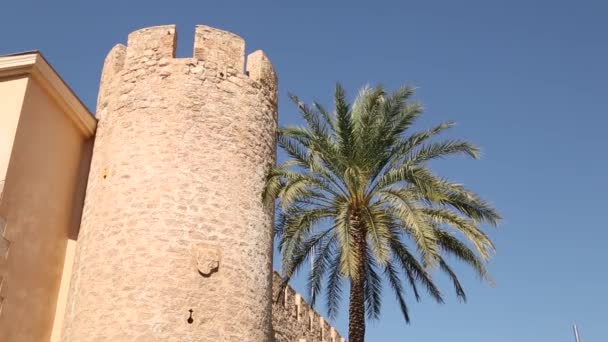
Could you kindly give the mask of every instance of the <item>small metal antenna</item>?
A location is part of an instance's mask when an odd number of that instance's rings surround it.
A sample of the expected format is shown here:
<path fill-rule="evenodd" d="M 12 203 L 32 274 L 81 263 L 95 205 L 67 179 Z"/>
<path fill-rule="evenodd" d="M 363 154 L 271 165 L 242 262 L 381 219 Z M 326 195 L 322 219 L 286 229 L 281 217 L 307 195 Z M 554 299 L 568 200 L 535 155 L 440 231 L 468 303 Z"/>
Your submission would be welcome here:
<path fill-rule="evenodd" d="M 573 324 L 573 329 L 575 340 L 575 342 L 580 342 L 579 336 L 578 329 L 576 324 Z"/>

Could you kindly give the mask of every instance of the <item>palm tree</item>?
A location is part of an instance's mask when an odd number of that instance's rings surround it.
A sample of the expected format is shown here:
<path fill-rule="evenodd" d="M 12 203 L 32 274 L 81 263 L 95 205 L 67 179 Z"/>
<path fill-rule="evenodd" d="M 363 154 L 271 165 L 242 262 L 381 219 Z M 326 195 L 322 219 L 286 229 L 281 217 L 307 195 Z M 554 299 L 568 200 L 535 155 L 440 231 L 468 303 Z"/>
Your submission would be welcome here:
<path fill-rule="evenodd" d="M 485 223 L 496 226 L 500 218 L 495 209 L 467 188 L 432 173 L 428 164 L 430 160 L 460 154 L 475 158 L 480 154 L 478 148 L 464 140 L 429 141 L 435 136 L 454 125 L 450 122 L 419 132 L 407 133 L 412 124 L 422 113 L 421 105 L 410 101 L 413 91 L 412 87 L 403 87 L 389 95 L 382 86 L 363 88 L 351 106 L 342 87 L 338 84 L 335 89 L 335 108 L 330 112 L 317 103 L 307 106 L 295 96 L 290 95 L 306 123 L 306 127 L 284 127 L 279 131 L 278 144 L 289 156 L 288 160 L 274 169 L 269 176 L 264 197 L 270 206 L 278 198 L 275 234 L 280 242 L 284 286 L 307 260 L 314 260 L 308 281 L 313 306 L 325 283 L 325 296 L 329 317 L 335 317 L 342 296 L 344 283 L 349 281 L 349 338 L 351 342 L 364 342 L 366 318 L 376 319 L 380 316 L 382 281 L 386 280 L 394 292 L 406 322 L 410 320 L 405 297 L 405 284 L 409 284 L 415 300 L 420 300 L 419 286 L 423 286 L 438 303 L 444 298 L 428 272 L 438 268 L 450 277 L 458 297 L 466 301 L 465 293 L 456 275 L 444 257 L 450 255 L 472 267 L 481 278 L 492 282 L 484 266 L 495 249 L 492 242 L 478 225 Z"/>

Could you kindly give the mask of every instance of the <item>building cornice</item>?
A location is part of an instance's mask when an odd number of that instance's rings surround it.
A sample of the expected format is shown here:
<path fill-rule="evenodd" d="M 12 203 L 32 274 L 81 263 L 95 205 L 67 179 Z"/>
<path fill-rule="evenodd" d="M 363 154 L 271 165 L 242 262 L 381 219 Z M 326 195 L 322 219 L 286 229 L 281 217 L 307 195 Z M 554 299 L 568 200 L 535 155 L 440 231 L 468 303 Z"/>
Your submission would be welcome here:
<path fill-rule="evenodd" d="M 70 88 L 46 60 L 41 53 L 36 51 L 26 53 L 4 56 L 0 56 L 0 79 L 25 75 L 30 76 L 40 84 L 62 108 L 72 121 L 83 133 L 87 137 L 92 137 L 95 132 L 97 121 L 91 113 Z"/>

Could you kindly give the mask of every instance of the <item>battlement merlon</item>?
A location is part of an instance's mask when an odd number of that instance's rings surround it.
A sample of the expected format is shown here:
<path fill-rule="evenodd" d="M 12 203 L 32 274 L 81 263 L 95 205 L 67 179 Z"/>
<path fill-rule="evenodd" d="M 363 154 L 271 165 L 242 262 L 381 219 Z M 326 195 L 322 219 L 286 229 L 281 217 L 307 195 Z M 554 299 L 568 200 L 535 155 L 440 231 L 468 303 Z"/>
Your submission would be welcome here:
<path fill-rule="evenodd" d="M 164 25 L 162 26 L 155 26 L 140 29 L 129 34 L 127 42 L 127 59 L 132 61 L 144 56 L 151 59 L 171 58 L 175 58 L 176 45 L 177 41 L 176 25 Z"/>
<path fill-rule="evenodd" d="M 258 82 L 276 96 L 278 82 L 277 80 L 277 76 L 269 59 L 262 50 L 258 50 L 248 55 L 247 60 L 247 73 L 251 79 Z"/>
<path fill-rule="evenodd" d="M 244 73 L 245 63 L 245 41 L 239 36 L 230 32 L 221 30 L 203 25 L 198 25 L 195 29 L 193 56 L 194 58 L 204 62 L 214 64 L 221 68 L 231 69 L 235 72 L 240 73 Z"/>
<path fill-rule="evenodd" d="M 112 88 L 107 86 L 111 83 L 115 75 L 119 73 L 123 68 L 125 63 L 127 47 L 121 44 L 116 44 L 110 51 L 106 57 L 104 64 L 100 81 L 101 86 L 98 94 L 97 105 L 98 109 L 97 114 L 98 120 L 102 115 L 102 113 L 107 106 L 107 101 Z"/>

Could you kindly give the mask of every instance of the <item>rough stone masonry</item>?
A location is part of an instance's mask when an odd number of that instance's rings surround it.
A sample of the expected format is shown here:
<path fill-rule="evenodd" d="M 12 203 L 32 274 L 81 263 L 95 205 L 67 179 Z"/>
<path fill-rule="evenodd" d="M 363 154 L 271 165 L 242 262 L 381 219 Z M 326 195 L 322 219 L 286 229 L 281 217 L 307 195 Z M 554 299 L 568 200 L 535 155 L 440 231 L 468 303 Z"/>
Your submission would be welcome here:
<path fill-rule="evenodd" d="M 243 39 L 231 33 L 204 26 L 196 26 L 193 58 L 175 58 L 176 36 L 175 26 L 159 26 L 139 30 L 128 35 L 128 46 L 116 45 L 106 59 L 101 81 L 97 112 L 99 121 L 62 338 L 65 342 L 108 341 L 240 341 L 271 341 L 272 208 L 265 208 L 260 200 L 267 172 L 275 162 L 275 135 L 277 124 L 277 81 L 272 65 L 261 50 L 247 56 L 245 72 L 245 44 Z"/>

